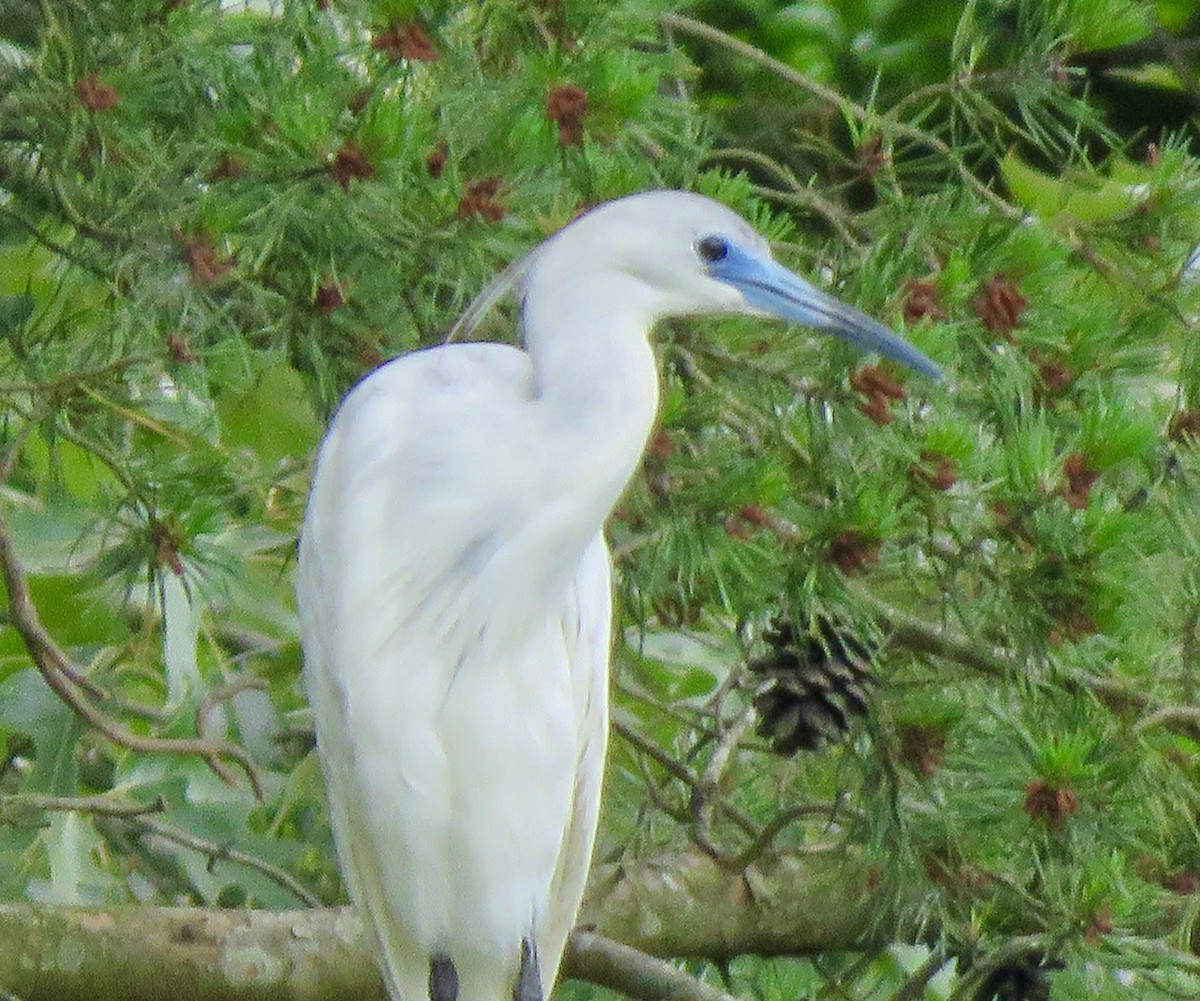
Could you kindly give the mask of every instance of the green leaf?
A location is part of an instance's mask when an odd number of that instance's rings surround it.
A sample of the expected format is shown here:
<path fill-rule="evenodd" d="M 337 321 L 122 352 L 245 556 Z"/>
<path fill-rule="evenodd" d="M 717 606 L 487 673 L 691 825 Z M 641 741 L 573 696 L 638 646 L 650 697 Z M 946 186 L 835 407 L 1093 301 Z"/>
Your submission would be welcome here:
<path fill-rule="evenodd" d="M 43 574 L 29 577 L 29 588 L 43 624 L 59 644 L 67 648 L 87 644 L 100 645 L 119 641 L 127 635 L 114 610 L 103 598 L 94 582 L 68 574 Z M 0 654 L 20 654 L 25 650 L 13 626 L 4 626 L 0 631 Z M 7 602 L 7 591 L 0 584 L 0 598 Z"/>
<path fill-rule="evenodd" d="M 272 469 L 285 459 L 306 457 L 314 451 L 321 431 L 321 423 L 308 399 L 304 383 L 282 354 L 271 352 L 254 358 L 254 377 L 248 390 L 220 393 L 216 399 L 216 408 L 221 424 L 222 440 L 233 450 L 249 450 L 257 455 L 263 469 Z"/>
<path fill-rule="evenodd" d="M 23 292 L 13 295 L 0 295 L 0 338 L 8 338 L 17 334 L 32 315 L 35 307 L 35 300 L 33 295 L 28 292 Z"/>
<path fill-rule="evenodd" d="M 30 881 L 26 894 L 32 899 L 44 903 L 74 905 L 96 905 L 108 902 L 119 884 L 114 876 L 96 864 L 95 858 L 100 856 L 104 848 L 103 842 L 89 818 L 77 812 L 56 812 L 39 838 L 46 852 L 49 868 L 49 879 L 35 879 Z"/>
<path fill-rule="evenodd" d="M 30 667 L 12 675 L 0 683 L 0 730 L 23 734 L 34 741 L 34 766 L 23 784 L 23 791 L 59 795 L 73 795 L 76 791 L 76 774 L 75 747 L 85 728 L 83 723 L 50 689 L 38 671 Z"/>
<path fill-rule="evenodd" d="M 18 47 L 35 47 L 39 39 L 39 31 L 43 25 L 39 5 L 35 0 L 9 0 L 0 6 L 0 40 Z"/>
<path fill-rule="evenodd" d="M 1091 176 L 1068 179 L 1053 178 L 1024 163 L 1016 153 L 1009 153 L 1001 162 L 1001 173 L 1015 200 L 1025 208 L 1037 215 L 1050 219 L 1090 223 L 1108 220 L 1130 211 L 1147 197 L 1142 185 L 1132 183 L 1127 179 L 1097 179 Z"/>

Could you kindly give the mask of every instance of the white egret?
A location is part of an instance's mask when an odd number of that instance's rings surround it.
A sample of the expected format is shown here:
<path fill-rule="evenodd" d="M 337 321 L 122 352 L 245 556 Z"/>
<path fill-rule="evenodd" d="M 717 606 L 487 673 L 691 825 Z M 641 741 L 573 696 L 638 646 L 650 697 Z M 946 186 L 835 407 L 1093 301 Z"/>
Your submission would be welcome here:
<path fill-rule="evenodd" d="M 876 321 L 809 284 L 773 261 L 765 241 L 735 212 L 696 194 L 662 191 L 625 197 L 588 212 L 534 250 L 482 297 L 487 305 L 511 285 L 520 286 L 524 350 L 497 344 L 450 344 L 406 355 L 377 369 L 350 392 L 333 420 L 319 453 L 301 540 L 297 587 L 308 693 L 313 709 L 338 854 L 350 893 L 374 939 L 389 992 L 399 1001 L 539 1001 L 552 985 L 583 891 L 597 820 L 606 736 L 611 603 L 609 555 L 601 528 L 642 456 L 657 407 L 657 373 L 648 333 L 661 316 L 706 313 L 771 314 L 813 327 L 937 377 L 937 366 Z"/>

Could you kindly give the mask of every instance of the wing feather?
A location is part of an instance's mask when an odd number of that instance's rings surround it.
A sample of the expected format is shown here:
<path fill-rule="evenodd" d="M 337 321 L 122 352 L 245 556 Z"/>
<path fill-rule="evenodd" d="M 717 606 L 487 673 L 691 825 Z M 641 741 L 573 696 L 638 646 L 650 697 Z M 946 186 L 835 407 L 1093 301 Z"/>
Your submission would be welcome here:
<path fill-rule="evenodd" d="M 611 641 L 611 578 L 609 553 L 602 536 L 597 536 L 582 559 L 570 605 L 563 621 L 571 672 L 576 687 L 577 733 L 575 780 L 570 821 L 566 829 L 551 892 L 555 907 L 547 924 L 544 942 L 539 942 L 547 991 L 555 981 L 568 936 L 575 923 L 590 866 L 599 815 L 608 733 L 608 672 Z"/>

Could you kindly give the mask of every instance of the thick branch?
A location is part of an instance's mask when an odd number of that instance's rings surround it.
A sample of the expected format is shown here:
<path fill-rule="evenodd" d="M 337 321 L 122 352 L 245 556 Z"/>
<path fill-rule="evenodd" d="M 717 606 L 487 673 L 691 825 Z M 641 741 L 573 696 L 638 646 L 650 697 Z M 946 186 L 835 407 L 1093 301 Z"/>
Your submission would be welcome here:
<path fill-rule="evenodd" d="M 575 931 L 570 943 L 567 966 L 570 977 L 600 985 L 644 1001 L 733 1001 L 732 996 L 690 976 L 671 964 L 592 932 Z"/>
<path fill-rule="evenodd" d="M 0 905 L 0 983 L 24 1001 L 93 1001 L 158 999 L 163 996 L 163 970 L 171 970 L 170 994 L 174 1001 L 253 1001 L 355 997 L 364 1001 L 383 1001 L 385 994 L 358 919 L 346 908 L 297 912 L 240 912 L 196 909 L 122 908 L 106 912 L 19 904 Z M 731 997 L 665 962 L 591 932 L 577 932 L 570 945 L 565 968 L 569 976 L 606 986 L 643 1001 L 734 1001 Z"/>
<path fill-rule="evenodd" d="M 699 851 L 631 866 L 598 866 L 593 869 L 579 924 L 652 955 L 723 960 L 740 955 L 802 955 L 849 949 L 902 937 L 898 915 L 882 890 L 875 890 L 879 875 L 868 862 L 848 852 L 766 855 L 739 873 Z"/>
<path fill-rule="evenodd" d="M 176 1001 L 349 998 L 383 1001 L 383 991 L 359 921 L 347 908 L 280 912 L 179 908 L 119 907 L 107 911 L 17 903 L 0 905 L 0 986 L 26 1001 L 157 1001 L 164 993 L 164 971 L 170 970 L 170 995 Z M 729 1001 L 725 995 L 650 955 L 722 958 L 744 953 L 801 955 L 895 936 L 895 920 L 872 892 L 868 865 L 850 856 L 785 857 L 758 864 L 744 874 L 732 874 L 704 855 L 664 858 L 658 865 L 600 868 L 585 904 L 584 923 L 571 942 L 564 965 L 565 976 L 600 983 L 644 1000 Z"/>

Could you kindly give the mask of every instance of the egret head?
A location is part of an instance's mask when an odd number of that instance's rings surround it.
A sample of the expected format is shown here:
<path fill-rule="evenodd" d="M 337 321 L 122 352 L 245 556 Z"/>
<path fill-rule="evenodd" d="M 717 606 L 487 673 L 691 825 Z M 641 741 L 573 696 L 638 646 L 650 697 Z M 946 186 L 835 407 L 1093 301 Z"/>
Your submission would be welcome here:
<path fill-rule="evenodd" d="M 573 260 L 574 268 L 620 274 L 637 282 L 656 316 L 733 313 L 776 316 L 839 337 L 866 352 L 874 352 L 939 379 L 937 365 L 878 321 L 816 287 L 773 260 L 766 240 L 730 209 L 701 195 L 676 191 L 655 191 L 630 196 L 600 206 L 561 231 L 543 249 Z"/>

